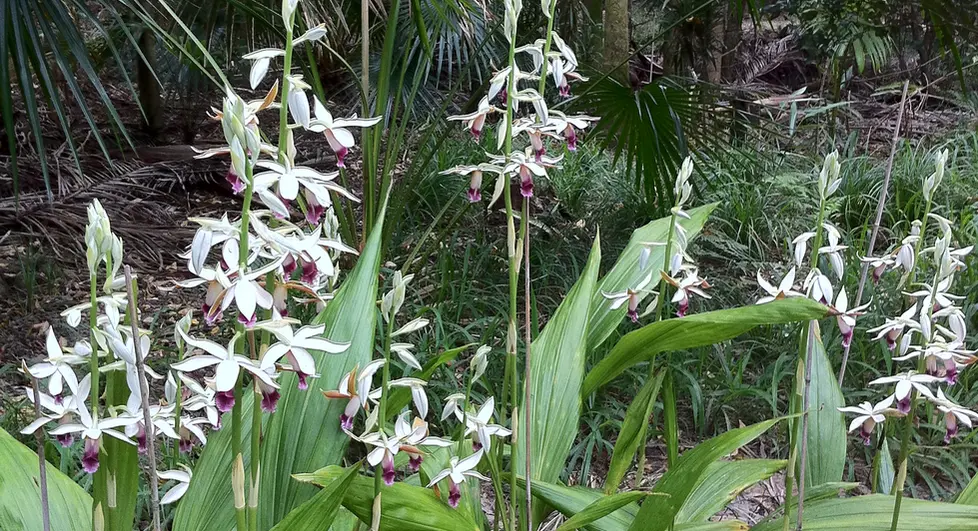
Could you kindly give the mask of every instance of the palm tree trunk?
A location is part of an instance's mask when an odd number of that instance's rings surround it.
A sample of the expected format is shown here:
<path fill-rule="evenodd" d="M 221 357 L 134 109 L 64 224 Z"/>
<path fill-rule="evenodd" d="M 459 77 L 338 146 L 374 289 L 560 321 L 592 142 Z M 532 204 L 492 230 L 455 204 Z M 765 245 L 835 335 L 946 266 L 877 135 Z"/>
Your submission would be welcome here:
<path fill-rule="evenodd" d="M 744 1 L 740 0 L 739 5 L 733 5 L 727 10 L 725 28 L 723 39 L 723 55 L 721 63 L 721 79 L 729 83 L 733 81 L 736 77 L 736 68 L 738 64 L 738 58 L 737 49 L 742 38 L 743 34 Z"/>
<path fill-rule="evenodd" d="M 145 116 L 145 130 L 153 137 L 162 127 L 162 103 L 160 86 L 154 73 L 157 69 L 156 52 L 156 41 L 154 32 L 147 28 L 141 33 L 138 43 L 142 58 L 137 61 L 137 80 L 139 101 Z"/>
<path fill-rule="evenodd" d="M 606 71 L 614 70 L 614 75 L 620 82 L 628 82 L 628 63 L 618 67 L 629 58 L 630 27 L 629 0 L 606 0 L 604 18 L 604 44 L 603 57 Z"/>

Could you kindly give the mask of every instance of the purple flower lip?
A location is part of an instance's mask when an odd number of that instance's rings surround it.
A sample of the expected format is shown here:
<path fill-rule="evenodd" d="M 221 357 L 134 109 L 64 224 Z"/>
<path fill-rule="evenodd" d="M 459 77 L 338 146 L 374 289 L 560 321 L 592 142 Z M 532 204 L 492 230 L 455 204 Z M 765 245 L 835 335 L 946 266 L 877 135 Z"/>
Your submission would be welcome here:
<path fill-rule="evenodd" d="M 232 410 L 235 402 L 235 398 L 233 390 L 218 392 L 215 395 L 215 403 L 218 411 L 225 413 Z"/>
<path fill-rule="evenodd" d="M 352 430 L 353 426 L 353 418 L 343 413 L 340 418 L 340 424 L 342 429 L 346 431 Z"/>
<path fill-rule="evenodd" d="M 409 460 L 409 467 L 412 472 L 418 472 L 420 468 L 423 458 L 423 457 L 419 455 L 417 456 L 411 456 Z"/>
<path fill-rule="evenodd" d="M 73 444 L 74 440 L 74 436 L 70 432 L 65 434 L 57 435 L 55 438 L 61 446 L 65 448 L 69 447 Z"/>
<path fill-rule="evenodd" d="M 264 412 L 271 413 L 275 411 L 277 407 L 277 403 L 280 397 L 280 393 L 274 389 L 270 391 L 263 394 L 261 404 L 261 408 Z"/>
<path fill-rule="evenodd" d="M 99 441 L 96 439 L 89 439 L 85 438 L 84 451 L 82 459 L 82 466 L 85 472 L 92 474 L 96 473 L 99 468 Z"/>
<path fill-rule="evenodd" d="M 449 497 L 449 505 L 453 508 L 457 508 L 461 497 L 461 493 L 458 485 L 451 481 Z"/>

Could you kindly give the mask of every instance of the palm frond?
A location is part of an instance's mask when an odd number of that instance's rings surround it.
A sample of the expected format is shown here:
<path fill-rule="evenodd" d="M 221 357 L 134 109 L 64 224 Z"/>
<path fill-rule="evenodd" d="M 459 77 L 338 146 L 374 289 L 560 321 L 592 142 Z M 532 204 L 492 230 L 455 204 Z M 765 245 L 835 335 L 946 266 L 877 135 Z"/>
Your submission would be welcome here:
<path fill-rule="evenodd" d="M 584 89 L 574 106 L 585 110 L 592 109 L 602 117 L 594 129 L 600 135 L 605 146 L 613 150 L 616 161 L 622 161 L 651 208 L 660 213 L 665 212 L 673 202 L 673 183 L 676 173 L 684 158 L 690 155 L 713 164 L 722 164 L 726 160 L 743 160 L 743 157 L 724 157 L 724 153 L 740 149 L 733 143 L 730 128 L 738 117 L 732 105 L 721 102 L 715 88 L 703 84 L 685 85 L 664 78 L 636 90 L 606 76 Z"/>
<path fill-rule="evenodd" d="M 135 92 L 127 73 L 128 65 L 123 62 L 99 15 L 115 20 L 121 18 L 120 9 L 127 9 L 110 0 L 99 0 L 91 5 L 97 8 L 98 16 L 84 0 L 7 0 L 0 7 L 0 85 L 17 89 L 0 91 L 0 112 L 3 116 L 11 162 L 14 196 L 18 198 L 21 188 L 17 156 L 26 146 L 20 145 L 15 134 L 15 118 L 21 104 L 36 153 L 44 154 L 47 147 L 43 124 L 53 113 L 67 147 L 72 153 L 76 152 L 78 114 L 88 127 L 103 156 L 109 159 L 109 146 L 104 137 L 93 104 L 101 108 L 116 145 L 132 145 L 121 118 L 111 100 L 90 55 L 81 26 L 106 39 L 110 57 L 128 90 Z M 53 199 L 47 157 L 39 156 L 38 161 L 48 199 Z M 123 35 L 135 49 L 136 42 L 131 33 L 124 29 Z M 85 100 L 88 92 L 94 93 L 93 101 Z"/>

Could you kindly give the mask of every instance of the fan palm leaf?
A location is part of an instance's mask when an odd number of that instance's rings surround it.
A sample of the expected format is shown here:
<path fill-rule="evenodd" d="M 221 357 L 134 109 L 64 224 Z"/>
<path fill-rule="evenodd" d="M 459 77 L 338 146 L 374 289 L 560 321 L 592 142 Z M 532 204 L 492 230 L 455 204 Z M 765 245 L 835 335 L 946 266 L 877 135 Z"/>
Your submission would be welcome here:
<path fill-rule="evenodd" d="M 142 9 L 125 1 L 102 0 L 92 3 L 81 0 L 6 0 L 0 4 L 0 86 L 17 89 L 0 91 L 0 106 L 11 162 L 13 195 L 18 198 L 21 186 L 17 155 L 22 146 L 18 145 L 15 120 L 19 102 L 23 106 L 27 127 L 37 153 L 45 189 L 49 199 L 53 198 L 47 161 L 44 154 L 47 147 L 43 126 L 49 113 L 53 113 L 69 150 L 75 155 L 78 148 L 75 141 L 77 137 L 72 109 L 81 115 L 103 155 L 109 159 L 109 148 L 95 112 L 95 103 L 104 110 L 115 144 L 132 144 L 122 120 L 109 96 L 87 47 L 86 36 L 80 28 L 84 27 L 103 38 L 113 63 L 127 89 L 134 93 L 134 88 L 126 72 L 130 69 L 120 55 L 103 20 L 118 28 L 134 50 L 138 48 L 135 37 L 128 29 L 122 15 Z"/>

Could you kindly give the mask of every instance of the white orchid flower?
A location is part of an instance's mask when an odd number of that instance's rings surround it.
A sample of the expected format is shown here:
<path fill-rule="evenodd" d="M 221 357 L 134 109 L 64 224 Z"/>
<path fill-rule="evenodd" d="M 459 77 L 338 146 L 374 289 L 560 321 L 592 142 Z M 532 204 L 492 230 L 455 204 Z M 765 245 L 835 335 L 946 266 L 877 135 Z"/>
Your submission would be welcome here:
<path fill-rule="evenodd" d="M 872 277 L 874 284 L 878 283 L 886 269 L 894 267 L 895 261 L 892 257 L 888 256 L 882 257 L 864 257 L 860 258 L 861 262 L 868 265 L 872 271 Z"/>
<path fill-rule="evenodd" d="M 648 287 L 651 283 L 652 275 L 650 274 L 643 278 L 634 288 L 629 288 L 623 291 L 610 293 L 602 291 L 602 296 L 611 301 L 610 310 L 616 310 L 627 303 L 628 307 L 627 314 L 633 323 L 637 323 L 639 318 L 637 310 L 639 303 L 644 296 L 649 293 Z"/>
<path fill-rule="evenodd" d="M 140 395 L 132 393 L 128 402 L 125 415 L 131 418 L 134 422 L 125 426 L 124 432 L 127 437 L 132 438 L 137 442 L 138 453 L 143 454 L 148 450 L 147 437 L 155 437 L 159 432 L 175 440 L 180 440 L 180 436 L 175 430 L 172 421 L 172 412 L 160 405 L 151 405 L 149 409 L 150 414 L 151 430 L 146 429 Z"/>
<path fill-rule="evenodd" d="M 834 298 L 834 289 L 830 279 L 817 267 L 811 270 L 807 276 L 803 284 L 803 288 L 808 297 L 823 304 L 828 305 Z"/>
<path fill-rule="evenodd" d="M 910 411 L 911 403 L 911 391 L 915 390 L 926 398 L 934 398 L 933 394 L 927 385 L 941 381 L 941 379 L 927 374 L 919 374 L 913 370 L 898 375 L 879 378 L 869 382 L 869 385 L 874 385 L 895 384 L 895 389 L 893 396 L 897 402 L 897 410 L 904 415 Z"/>
<path fill-rule="evenodd" d="M 409 466 L 413 473 L 418 471 L 423 460 L 423 452 L 418 448 L 423 446 L 440 447 L 448 447 L 452 445 L 452 441 L 430 436 L 428 423 L 421 418 L 415 417 L 412 423 L 408 423 L 409 412 L 404 412 L 395 420 L 395 434 L 403 443 L 399 449 L 411 454 L 409 461 Z"/>
<path fill-rule="evenodd" d="M 372 432 L 358 439 L 366 445 L 375 447 L 367 454 L 367 461 L 370 466 L 382 465 L 382 475 L 384 483 L 388 486 L 393 485 L 396 475 L 394 468 L 394 458 L 402 448 L 402 438 L 397 436 L 387 437 L 383 432 Z"/>
<path fill-rule="evenodd" d="M 691 293 L 708 300 L 712 297 L 703 290 L 711 287 L 705 279 L 698 276 L 697 269 L 685 269 L 685 273 L 681 279 L 677 279 L 661 271 L 660 273 L 663 279 L 669 284 L 677 288 L 671 302 L 677 305 L 677 317 L 684 317 L 688 312 Z"/>
<path fill-rule="evenodd" d="M 23 435 L 32 434 L 49 422 L 58 421 L 60 425 L 68 422 L 70 416 L 76 412 L 79 407 L 84 407 L 84 402 L 90 395 L 91 375 L 87 374 L 79 383 L 77 388 L 73 388 L 71 396 L 59 400 L 43 392 L 39 392 L 39 404 L 44 413 L 20 431 Z M 70 447 L 75 439 L 70 432 L 55 437 L 62 447 Z M 35 404 L 33 388 L 24 387 L 24 392 L 31 404 Z"/>
<path fill-rule="evenodd" d="M 69 390 L 78 388 L 79 382 L 71 366 L 88 363 L 87 357 L 64 353 L 54 333 L 53 328 L 49 326 L 46 337 L 45 346 L 47 356 L 43 361 L 28 368 L 28 372 L 35 378 L 39 380 L 48 378 L 48 392 L 57 401 L 63 400 L 64 387 L 67 383 Z"/>
<path fill-rule="evenodd" d="M 759 285 L 766 295 L 758 300 L 755 304 L 762 304 L 790 297 L 804 296 L 801 292 L 794 291 L 793 286 L 795 279 L 795 269 L 793 266 L 785 275 L 780 282 L 778 287 L 776 288 L 760 275 L 760 270 L 757 274 L 757 280 Z"/>
<path fill-rule="evenodd" d="M 850 346 L 854 334 L 854 330 L 856 323 L 856 318 L 864 314 L 864 310 L 869 307 L 870 303 L 858 306 L 850 309 L 848 299 L 844 286 L 838 294 L 834 307 L 837 312 L 836 319 L 842 338 L 842 345 L 846 348 Z"/>
<path fill-rule="evenodd" d="M 419 371 L 423 369 L 412 351 L 416 347 L 409 343 L 392 343 L 391 347 L 391 351 L 395 353 L 404 363 L 413 369 Z"/>
<path fill-rule="evenodd" d="M 476 141 L 480 139 L 487 118 L 489 114 L 497 111 L 497 108 L 489 103 L 491 95 L 481 99 L 476 110 L 470 113 L 465 114 L 448 116 L 446 120 L 464 122 L 466 126 Z"/>
<path fill-rule="evenodd" d="M 550 110 L 550 123 L 554 131 L 558 133 L 565 142 L 569 151 L 577 151 L 578 131 L 582 131 L 590 126 L 590 122 L 597 122 L 599 118 L 586 115 L 580 115 L 568 116 L 559 111 Z"/>
<path fill-rule="evenodd" d="M 428 485 L 429 488 L 435 485 L 439 482 L 447 478 L 450 484 L 449 497 L 449 505 L 456 509 L 461 498 L 460 484 L 466 481 L 466 478 L 470 477 L 484 481 L 490 480 L 475 469 L 483 457 L 484 450 L 480 450 L 460 460 L 458 456 L 454 456 L 450 459 L 449 467 L 436 474 L 431 480 Z"/>
<path fill-rule="evenodd" d="M 482 200 L 481 190 L 484 172 L 491 172 L 499 175 L 503 173 L 503 168 L 492 164 L 483 163 L 478 165 L 461 165 L 439 172 L 440 175 L 444 175 L 455 174 L 470 177 L 470 185 L 467 194 L 469 202 L 478 202 Z"/>
<path fill-rule="evenodd" d="M 236 344 L 242 336 L 237 334 L 231 339 L 226 347 L 210 340 L 193 338 L 188 334 L 181 331 L 181 335 L 186 343 L 192 347 L 203 350 L 206 354 L 198 354 L 187 358 L 171 366 L 172 369 L 181 372 L 192 372 L 208 367 L 217 366 L 214 378 L 215 396 L 215 403 L 218 410 L 222 412 L 230 411 L 234 405 L 235 399 L 233 390 L 242 369 L 246 371 L 269 387 L 279 388 L 272 377 L 251 359 L 234 353 Z"/>
<path fill-rule="evenodd" d="M 838 408 L 839 412 L 849 413 L 853 413 L 857 415 L 851 422 L 848 429 L 850 433 L 854 431 L 858 428 L 863 441 L 867 447 L 870 443 L 870 439 L 875 426 L 885 421 L 887 415 L 895 414 L 896 410 L 891 407 L 894 400 L 894 396 L 889 396 L 874 406 L 869 402 L 864 402 L 856 406 Z"/>
<path fill-rule="evenodd" d="M 220 269 L 216 270 L 216 279 L 223 289 L 216 297 L 212 307 L 208 309 L 207 316 L 214 316 L 230 307 L 233 302 L 238 310 L 238 321 L 250 329 L 257 321 L 257 308 L 271 309 L 273 300 L 271 295 L 259 284 L 258 279 L 263 279 L 267 273 L 276 269 L 283 262 L 280 258 L 260 268 L 250 271 L 243 275 L 239 274 L 232 280 Z"/>
<path fill-rule="evenodd" d="M 970 429 L 973 425 L 972 419 L 978 419 L 978 414 L 966 408 L 959 406 L 946 397 L 942 389 L 938 389 L 937 396 L 930 399 L 944 415 L 945 426 L 946 430 L 944 441 L 947 445 L 959 433 L 959 423 L 964 425 Z"/>
<path fill-rule="evenodd" d="M 309 351 L 319 351 L 331 354 L 339 354 L 344 352 L 349 348 L 350 343 L 338 343 L 321 337 L 325 329 L 325 324 L 317 325 L 306 325 L 293 332 L 292 321 L 284 320 L 278 320 L 260 323 L 256 327 L 271 332 L 278 341 L 270 346 L 261 357 L 260 368 L 265 371 L 274 370 L 280 359 L 284 357 L 288 359 L 290 366 L 286 369 L 296 373 L 298 381 L 298 389 L 303 390 L 308 388 L 307 377 L 319 377 L 316 373 L 315 360 Z"/>
<path fill-rule="evenodd" d="M 466 395 L 462 393 L 454 393 L 449 395 L 445 398 L 445 402 L 440 419 L 443 421 L 453 415 L 460 421 L 463 419 L 464 415 L 462 405 L 466 399 Z"/>
<path fill-rule="evenodd" d="M 916 315 L 916 308 L 911 307 L 900 316 L 895 318 L 888 319 L 880 326 L 868 330 L 868 332 L 877 334 L 872 340 L 885 339 L 887 345 L 890 350 L 894 350 L 897 344 L 897 340 L 905 330 L 920 331 L 921 325 L 914 318 Z"/>
<path fill-rule="evenodd" d="M 160 500 L 161 505 L 171 504 L 179 500 L 187 491 L 192 478 L 192 473 L 191 469 L 181 464 L 179 469 L 174 469 L 161 472 L 157 474 L 160 479 L 166 481 L 177 481 L 176 485 L 172 486 Z"/>
<path fill-rule="evenodd" d="M 342 377 L 339 382 L 336 390 L 323 391 L 324 396 L 331 399 L 343 399 L 348 400 L 343 413 L 340 418 L 341 429 L 348 433 L 352 430 L 354 418 L 360 409 L 367 409 L 372 391 L 372 379 L 374 375 L 384 364 L 383 358 L 371 362 L 364 367 L 363 372 L 356 367 Z"/>
<path fill-rule="evenodd" d="M 429 404 L 425 389 L 427 382 L 418 378 L 403 377 L 389 382 L 390 388 L 402 387 L 406 387 L 410 389 L 413 401 L 419 416 L 423 419 L 427 416 Z"/>
<path fill-rule="evenodd" d="M 792 251 L 796 266 L 801 267 L 807 257 L 807 250 L 808 242 L 815 236 L 815 232 L 807 231 L 801 234 L 792 240 Z"/>
<path fill-rule="evenodd" d="M 79 423 L 68 423 L 62 424 L 49 433 L 55 436 L 61 436 L 69 434 L 80 433 L 84 441 L 84 447 L 82 459 L 82 467 L 88 474 L 93 474 L 99 469 L 99 445 L 103 435 L 108 435 L 130 444 L 136 444 L 123 433 L 116 430 L 116 428 L 123 427 L 136 422 L 136 419 L 128 417 L 112 417 L 100 420 L 91 413 L 83 401 L 76 401 L 76 412 L 79 419 Z"/>
<path fill-rule="evenodd" d="M 473 445 L 473 450 L 478 451 L 484 448 L 488 452 L 491 448 L 491 436 L 504 437 L 508 437 L 512 432 L 508 429 L 500 425 L 491 423 L 491 419 L 494 413 L 494 397 L 490 397 L 482 406 L 475 415 L 464 413 L 466 426 L 465 436 L 472 435 Z"/>
<path fill-rule="evenodd" d="M 948 385 L 955 385 L 959 374 L 959 367 L 970 365 L 976 361 L 975 351 L 965 349 L 963 342 L 956 340 L 949 342 L 945 341 L 942 336 L 938 335 L 924 347 L 913 347 L 906 355 L 892 358 L 897 361 L 902 361 L 924 357 L 927 374 L 934 376 L 941 376 L 942 369 L 944 379 Z"/>
<path fill-rule="evenodd" d="M 269 68 L 270 64 L 272 58 L 284 56 L 286 51 L 273 48 L 265 48 L 243 55 L 242 59 L 253 61 L 249 76 L 250 86 L 252 90 L 256 89 L 264 78 Z"/>
<path fill-rule="evenodd" d="M 546 146 L 544 140 L 544 136 L 553 138 L 557 138 L 553 125 L 546 122 L 539 121 L 537 116 L 520 118 L 513 123 L 512 133 L 514 137 L 522 133 L 526 134 L 528 138 L 535 158 L 535 162 L 542 163 L 543 158 L 546 153 Z"/>
<path fill-rule="evenodd" d="M 470 367 L 473 372 L 473 380 L 478 380 L 486 371 L 488 363 L 488 355 L 491 351 L 491 347 L 487 345 L 481 345 L 477 350 L 470 362 Z"/>
<path fill-rule="evenodd" d="M 311 131 L 324 134 L 330 146 L 336 155 L 338 167 L 345 168 L 345 158 L 349 151 L 355 144 L 355 140 L 349 128 L 357 127 L 361 128 L 370 127 L 380 122 L 384 118 L 380 116 L 360 119 L 355 113 L 351 118 L 341 119 L 334 119 L 325 106 L 316 98 L 314 102 L 315 119 L 310 122 L 307 128 Z"/>

